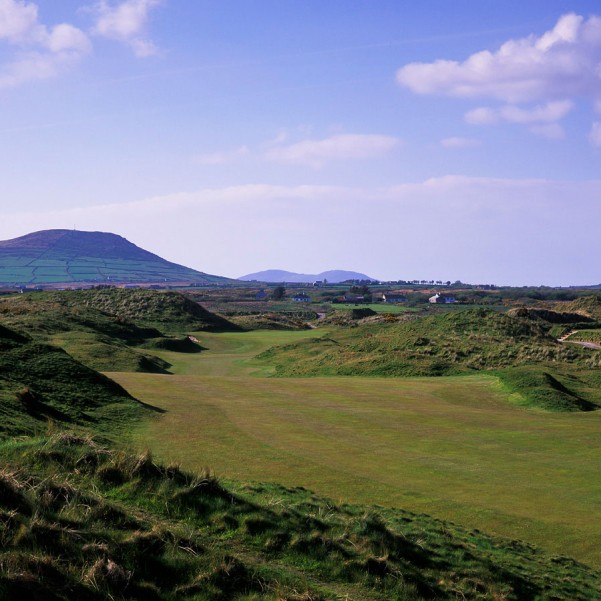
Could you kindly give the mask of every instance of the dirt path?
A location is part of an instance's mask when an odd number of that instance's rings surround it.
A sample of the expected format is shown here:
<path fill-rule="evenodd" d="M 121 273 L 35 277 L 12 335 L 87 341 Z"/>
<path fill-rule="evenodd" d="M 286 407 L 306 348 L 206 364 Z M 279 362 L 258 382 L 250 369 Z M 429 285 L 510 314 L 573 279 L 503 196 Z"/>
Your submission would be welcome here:
<path fill-rule="evenodd" d="M 561 342 L 563 342 L 577 345 L 584 346 L 584 347 L 599 350 L 601 350 L 601 345 L 595 343 L 583 341 L 575 341 L 565 340 Z"/>

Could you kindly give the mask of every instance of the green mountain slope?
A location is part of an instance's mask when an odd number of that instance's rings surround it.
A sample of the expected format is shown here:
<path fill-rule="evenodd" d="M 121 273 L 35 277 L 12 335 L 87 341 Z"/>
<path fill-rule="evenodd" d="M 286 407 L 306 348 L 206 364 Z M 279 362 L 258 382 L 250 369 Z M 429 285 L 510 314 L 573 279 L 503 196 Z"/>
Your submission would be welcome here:
<path fill-rule="evenodd" d="M 118 235 L 100 232 L 86 232 L 71 230 L 45 230 L 10 240 L 0 242 L 0 285 L 40 285 L 85 283 L 89 284 L 108 283 L 152 284 L 214 284 L 231 282 L 226 278 L 207 274 L 167 261 L 156 255 L 140 248 Z"/>

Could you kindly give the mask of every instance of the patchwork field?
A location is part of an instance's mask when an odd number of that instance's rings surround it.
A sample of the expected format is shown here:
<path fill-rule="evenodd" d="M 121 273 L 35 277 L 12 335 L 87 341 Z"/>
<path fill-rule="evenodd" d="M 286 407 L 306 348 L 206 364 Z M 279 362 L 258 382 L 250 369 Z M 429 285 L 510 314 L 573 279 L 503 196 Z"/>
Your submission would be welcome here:
<path fill-rule="evenodd" d="M 109 374 L 137 398 L 167 411 L 157 418 L 143 423 L 131 436 L 136 446 L 148 446 L 160 460 L 180 462 L 184 468 L 212 467 L 220 477 L 254 481 L 268 481 L 306 487 L 339 501 L 370 503 L 421 511 L 471 527 L 536 543 L 553 552 L 567 554 L 592 565 L 601 566 L 601 550 L 596 542 L 601 537 L 601 412 L 553 414 L 524 409 L 511 404 L 496 378 L 487 375 L 412 379 L 352 377 L 310 378 L 269 378 L 270 368 L 253 362 L 252 357 L 268 347 L 315 336 L 316 332 L 264 332 L 199 334 L 200 343 L 209 350 L 196 354 L 156 353 L 173 365 L 173 375 L 114 373 Z"/>

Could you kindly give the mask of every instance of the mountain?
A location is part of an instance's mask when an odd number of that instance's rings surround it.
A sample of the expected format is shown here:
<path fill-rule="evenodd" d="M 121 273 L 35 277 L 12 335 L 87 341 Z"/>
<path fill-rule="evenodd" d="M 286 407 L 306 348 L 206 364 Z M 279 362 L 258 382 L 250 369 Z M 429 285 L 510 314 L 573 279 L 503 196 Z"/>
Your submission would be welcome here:
<path fill-rule="evenodd" d="M 123 237 L 110 233 L 58 229 L 40 231 L 7 241 L 0 241 L 0 285 L 48 285 L 80 283 L 97 284 L 103 283 L 154 284 L 211 284 L 232 282 L 227 278 L 203 273 L 168 261 L 131 243 Z"/>
<path fill-rule="evenodd" d="M 331 270 L 315 274 L 302 274 L 281 270 L 266 270 L 260 272 L 254 273 L 239 277 L 238 279 L 244 281 L 256 281 L 272 283 L 288 282 L 289 283 L 307 283 L 326 280 L 330 283 L 340 283 L 349 280 L 371 280 L 375 279 L 364 274 L 352 271 L 336 270 Z"/>

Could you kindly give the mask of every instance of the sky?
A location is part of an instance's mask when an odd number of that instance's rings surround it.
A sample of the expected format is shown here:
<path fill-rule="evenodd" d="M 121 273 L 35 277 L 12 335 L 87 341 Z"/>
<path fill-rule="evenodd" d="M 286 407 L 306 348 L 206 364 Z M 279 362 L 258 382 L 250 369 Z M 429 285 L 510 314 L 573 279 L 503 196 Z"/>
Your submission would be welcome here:
<path fill-rule="evenodd" d="M 330 269 L 351 269 L 381 280 L 459 280 L 473 284 L 569 286 L 601 283 L 600 239 L 601 209 L 601 4 L 596 0 L 425 0 L 418 2 L 383 0 L 0 0 L 0 241 L 39 230 L 57 228 L 113 232 L 164 258 L 212 274 L 234 277 L 270 268 L 313 274 Z"/>

